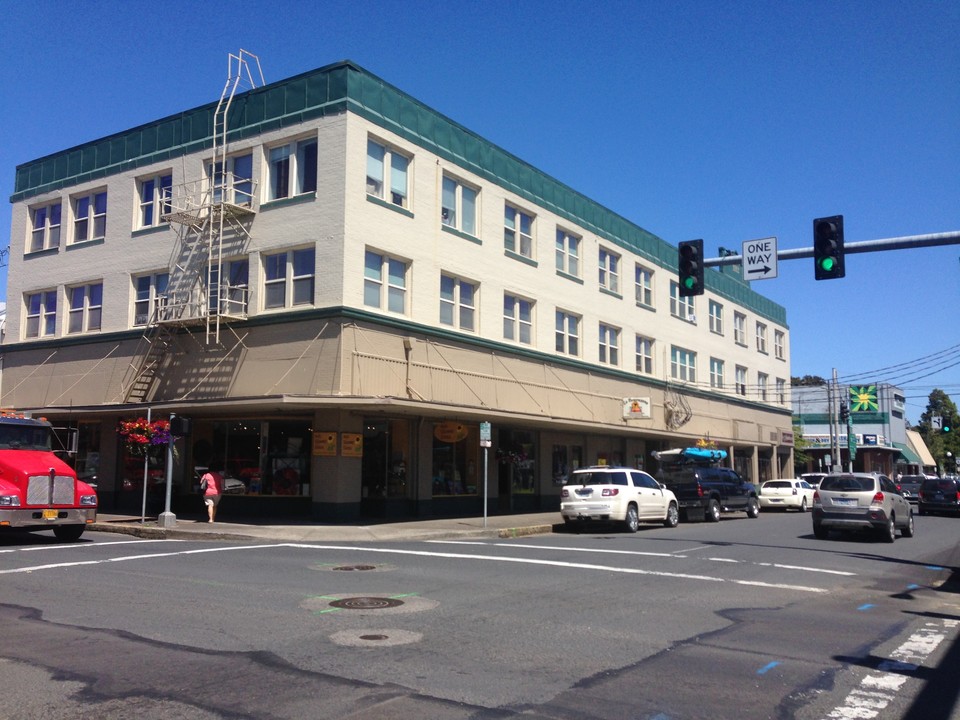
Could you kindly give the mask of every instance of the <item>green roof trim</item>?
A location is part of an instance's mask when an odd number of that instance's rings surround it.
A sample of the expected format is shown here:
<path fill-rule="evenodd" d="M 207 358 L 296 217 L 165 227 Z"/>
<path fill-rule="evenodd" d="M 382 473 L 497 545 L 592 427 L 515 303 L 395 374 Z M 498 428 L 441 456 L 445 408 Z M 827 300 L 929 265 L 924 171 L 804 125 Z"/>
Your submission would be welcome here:
<path fill-rule="evenodd" d="M 351 111 L 429 151 L 632 252 L 667 270 L 676 271 L 678 248 L 472 132 L 350 61 L 342 61 L 239 94 L 234 98 L 228 121 L 228 143 L 328 115 Z M 211 148 L 213 123 L 217 102 L 208 104 L 17 166 L 13 202 Z M 786 309 L 755 292 L 741 279 L 713 270 L 704 274 L 707 287 L 721 296 L 749 308 L 765 318 L 786 326 Z"/>

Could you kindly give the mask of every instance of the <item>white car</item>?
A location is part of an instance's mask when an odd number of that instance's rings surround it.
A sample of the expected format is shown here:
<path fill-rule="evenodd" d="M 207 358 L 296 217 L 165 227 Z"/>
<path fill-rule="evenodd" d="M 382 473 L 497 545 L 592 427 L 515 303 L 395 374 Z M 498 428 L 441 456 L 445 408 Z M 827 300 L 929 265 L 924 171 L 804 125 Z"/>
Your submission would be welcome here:
<path fill-rule="evenodd" d="M 600 466 L 580 469 L 571 474 L 561 492 L 561 513 L 568 527 L 585 522 L 611 522 L 622 523 L 628 532 L 637 532 L 640 522 L 656 522 L 668 527 L 676 527 L 679 521 L 678 503 L 674 493 L 643 471 L 622 467 Z"/>
<path fill-rule="evenodd" d="M 759 494 L 759 501 L 761 509 L 787 509 L 792 508 L 804 513 L 812 508 L 815 488 L 804 479 L 779 479 L 777 480 L 769 480 L 761 484 Z"/>

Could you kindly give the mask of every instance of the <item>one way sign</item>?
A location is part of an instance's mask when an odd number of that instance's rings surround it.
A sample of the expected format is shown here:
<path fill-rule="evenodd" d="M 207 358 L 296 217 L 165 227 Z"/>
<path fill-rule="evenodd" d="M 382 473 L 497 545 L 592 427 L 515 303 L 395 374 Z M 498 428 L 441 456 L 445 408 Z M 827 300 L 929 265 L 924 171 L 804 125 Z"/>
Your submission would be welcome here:
<path fill-rule="evenodd" d="M 776 278 L 778 273 L 777 237 L 756 240 L 744 241 L 742 247 L 743 278 L 749 281 Z"/>

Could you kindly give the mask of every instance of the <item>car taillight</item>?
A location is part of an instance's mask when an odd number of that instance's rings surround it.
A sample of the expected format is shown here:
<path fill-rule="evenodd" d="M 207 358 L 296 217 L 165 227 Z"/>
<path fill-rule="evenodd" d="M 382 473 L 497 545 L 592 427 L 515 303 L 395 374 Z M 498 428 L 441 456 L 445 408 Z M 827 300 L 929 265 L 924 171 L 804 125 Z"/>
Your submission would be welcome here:
<path fill-rule="evenodd" d="M 698 481 L 697 488 L 697 493 L 698 497 L 703 497 L 704 493 L 703 492 L 702 486 L 701 486 Z"/>
<path fill-rule="evenodd" d="M 884 500 L 884 495 L 882 492 L 878 491 L 874 496 L 871 502 L 872 505 L 881 505 Z"/>
<path fill-rule="evenodd" d="M 814 493 L 813 497 L 813 501 L 814 505 L 822 505 L 821 500 L 818 489 Z"/>
<path fill-rule="evenodd" d="M 616 496 L 619 492 L 619 488 L 606 488 L 602 490 L 602 496 L 605 497 Z"/>

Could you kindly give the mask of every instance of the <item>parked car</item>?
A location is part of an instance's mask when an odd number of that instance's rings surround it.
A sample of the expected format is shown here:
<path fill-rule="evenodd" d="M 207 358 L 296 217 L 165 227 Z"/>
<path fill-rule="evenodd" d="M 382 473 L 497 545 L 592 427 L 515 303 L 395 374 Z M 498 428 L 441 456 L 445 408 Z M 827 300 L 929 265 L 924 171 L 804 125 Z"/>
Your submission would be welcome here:
<path fill-rule="evenodd" d="M 953 478 L 928 478 L 923 481 L 918 494 L 918 501 L 919 513 L 923 515 L 942 512 L 956 514 L 960 513 L 960 480 Z"/>
<path fill-rule="evenodd" d="M 814 489 L 818 488 L 820 483 L 824 477 L 826 477 L 827 473 L 804 473 L 799 476 L 799 479 L 803 480 L 809 483 Z"/>
<path fill-rule="evenodd" d="M 840 473 L 829 475 L 822 480 L 814 495 L 813 508 L 813 531 L 816 538 L 825 540 L 830 530 L 873 530 L 886 542 L 894 542 L 898 528 L 904 538 L 913 537 L 915 531 L 913 509 L 891 480 L 884 475 L 865 473 Z"/>
<path fill-rule="evenodd" d="M 785 509 L 792 508 L 805 513 L 812 507 L 815 488 L 804 479 L 779 479 L 777 480 L 768 480 L 761 484 L 758 494 L 759 504 L 762 509 Z"/>
<path fill-rule="evenodd" d="M 904 497 L 914 504 L 918 504 L 918 495 L 921 485 L 928 478 L 923 475 L 903 475 L 898 479 L 897 483 Z"/>
<path fill-rule="evenodd" d="M 672 490 L 678 499 L 682 519 L 692 522 L 706 521 L 719 522 L 722 513 L 743 512 L 750 518 L 758 517 L 760 510 L 756 487 L 742 478 L 735 470 L 723 467 L 710 467 L 699 465 L 680 465 L 666 468 L 660 478 L 666 487 Z"/>
<path fill-rule="evenodd" d="M 603 466 L 579 469 L 572 473 L 561 491 L 561 514 L 568 527 L 587 522 L 611 522 L 622 523 L 628 532 L 637 532 L 640 522 L 658 522 L 667 527 L 676 527 L 679 520 L 679 506 L 674 493 L 667 489 L 646 472 L 624 467 Z"/>

